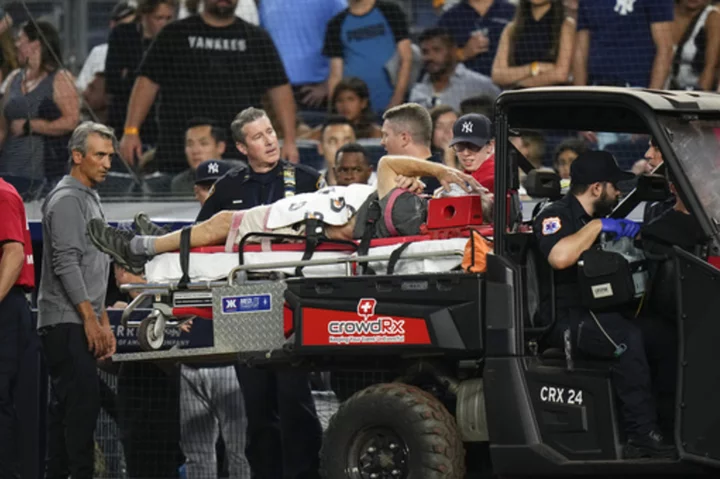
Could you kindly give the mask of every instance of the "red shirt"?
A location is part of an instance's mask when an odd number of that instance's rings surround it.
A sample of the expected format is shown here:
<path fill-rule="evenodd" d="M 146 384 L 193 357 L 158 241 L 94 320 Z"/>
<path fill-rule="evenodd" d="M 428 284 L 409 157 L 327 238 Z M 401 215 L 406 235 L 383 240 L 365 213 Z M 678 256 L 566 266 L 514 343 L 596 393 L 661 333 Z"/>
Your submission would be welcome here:
<path fill-rule="evenodd" d="M 488 159 L 484 161 L 478 169 L 472 172 L 465 171 L 465 173 L 470 174 L 483 186 L 488 189 L 492 193 L 494 193 L 494 154 L 488 158 Z"/>
<path fill-rule="evenodd" d="M 11 242 L 18 242 L 23 244 L 25 255 L 25 262 L 15 285 L 31 289 L 35 287 L 35 282 L 34 263 L 30 233 L 25 211 L 24 204 L 21 198 L 14 187 L 0 178 L 0 243 Z M 2 250 L 0 247 L 0 259 L 2 259 Z"/>

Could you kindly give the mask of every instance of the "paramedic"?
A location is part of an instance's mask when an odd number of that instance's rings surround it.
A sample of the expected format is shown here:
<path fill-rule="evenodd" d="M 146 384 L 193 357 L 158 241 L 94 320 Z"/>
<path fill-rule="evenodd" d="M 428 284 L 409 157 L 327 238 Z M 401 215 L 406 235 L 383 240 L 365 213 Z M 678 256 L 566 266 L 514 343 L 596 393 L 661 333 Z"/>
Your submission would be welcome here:
<path fill-rule="evenodd" d="M 533 227 L 540 251 L 554 271 L 556 312 L 555 322 L 549 340 L 550 346 L 563 348 L 565 331 L 569 329 L 574 349 L 589 356 L 609 358 L 616 357 L 613 369 L 613 384 L 620 402 L 620 409 L 627 433 L 627 442 L 623 451 L 626 458 L 652 457 L 674 457 L 675 448 L 665 444 L 658 428 L 654 397 L 652 393 L 650 372 L 642 334 L 639 328 L 617 312 L 597 313 L 596 317 L 581 305 L 577 263 L 581 255 L 596 243 L 601 233 L 611 233 L 619 237 L 637 237 L 641 226 L 629 220 L 606 218 L 618 201 L 620 193 L 617 186 L 620 181 L 632 179 L 634 175 L 621 171 L 612 155 L 601 151 L 585 151 L 571 165 L 571 187 L 567 196 L 545 207 L 534 220 Z M 550 315 L 551 298 L 546 295 L 541 302 L 541 315 Z M 627 346 L 624 352 L 615 347 L 605 336 L 599 324 L 615 344 Z"/>
<path fill-rule="evenodd" d="M 109 358 L 115 351 L 116 343 L 104 305 L 110 269 L 110 259 L 87 242 L 86 225 L 92 218 L 105 219 L 99 197 L 94 187 L 104 181 L 111 166 L 111 157 L 117 150 L 117 141 L 111 129 L 98 123 L 84 122 L 75 129 L 69 142 L 71 170 L 48 195 L 42 207 L 43 253 L 38 302 L 38 330 L 51 381 L 51 398 L 48 416 L 48 436 L 46 478 L 72 477 L 76 479 L 89 479 L 93 477 L 95 426 L 100 407 L 99 386 L 95 360 Z"/>
<path fill-rule="evenodd" d="M 26 294 L 34 288 L 35 282 L 32 247 L 23 201 L 13 186 L 0 178 L 0 355 L 0 463 L 0 477 L 20 477 L 19 464 L 19 425 L 14 403 L 15 392 L 22 359 L 29 347 L 32 330 L 32 318 Z"/>
<path fill-rule="evenodd" d="M 247 157 L 248 168 L 243 165 L 233 169 L 218 180 L 213 186 L 196 220 L 198 222 L 205 221 L 220 211 L 229 210 L 244 210 L 255 206 L 271 204 L 282 198 L 290 197 L 298 193 L 312 192 L 324 186 L 324 178 L 319 172 L 305 165 L 292 163 L 280 159 L 281 150 L 276 133 L 265 111 L 250 106 L 238 114 L 230 127 L 237 149 Z"/>

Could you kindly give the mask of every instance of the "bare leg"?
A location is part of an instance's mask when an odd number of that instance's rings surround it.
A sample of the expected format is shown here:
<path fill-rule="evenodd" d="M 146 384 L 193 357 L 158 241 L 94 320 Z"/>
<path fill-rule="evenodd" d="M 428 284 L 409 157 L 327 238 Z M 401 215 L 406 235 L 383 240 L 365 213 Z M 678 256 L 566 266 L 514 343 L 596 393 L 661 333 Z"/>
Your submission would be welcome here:
<path fill-rule="evenodd" d="M 225 241 L 231 226 L 233 211 L 221 211 L 202 223 L 197 224 L 191 227 L 190 246 L 195 247 L 222 245 Z M 174 251 L 180 249 L 180 241 L 181 231 L 179 230 L 154 239 L 155 250 L 157 254 Z"/>

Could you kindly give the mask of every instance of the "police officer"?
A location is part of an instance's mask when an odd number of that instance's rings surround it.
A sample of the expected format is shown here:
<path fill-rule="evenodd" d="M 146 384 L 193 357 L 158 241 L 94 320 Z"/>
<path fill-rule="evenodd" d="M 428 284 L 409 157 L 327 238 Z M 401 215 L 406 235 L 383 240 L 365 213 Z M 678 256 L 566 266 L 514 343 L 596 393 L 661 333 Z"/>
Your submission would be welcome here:
<path fill-rule="evenodd" d="M 554 271 L 555 293 L 555 323 L 547 341 L 553 346 L 563 348 L 565 332 L 569 331 L 574 350 L 591 357 L 617 357 L 613 369 L 613 384 L 619 399 L 627 436 L 624 454 L 626 458 L 653 457 L 673 457 L 675 447 L 666 445 L 657 425 L 657 417 L 651 385 L 651 378 L 641 330 L 618 312 L 592 313 L 581 305 L 577 263 L 583 253 L 596 243 L 601 233 L 609 233 L 619 237 L 636 237 L 640 230 L 640 225 L 629 220 L 606 218 L 618 201 L 620 193 L 617 185 L 620 181 L 632 179 L 633 174 L 621 171 L 612 155 L 602 151 L 585 151 L 571 164 L 571 186 L 567 196 L 545 207 L 535 218 L 533 225 L 539 249 Z M 547 319 L 551 299 L 547 294 L 541 304 L 541 314 Z"/>
<path fill-rule="evenodd" d="M 319 478 L 319 451 L 322 439 L 322 431 L 313 402 L 308 374 L 295 371 L 270 371 L 236 365 L 236 371 L 245 402 L 248 444 L 246 455 L 256 479 L 293 478 Z M 238 114 L 231 127 L 236 146 L 248 159 L 248 167 L 234 168 L 214 184 L 197 220 L 202 222 L 221 210 L 240 210 L 274 202 L 297 193 L 313 192 L 323 186 L 322 176 L 316 171 L 303 165 L 293 165 L 280 159 L 280 149 L 275 131 L 265 111 L 250 107 Z"/>
<path fill-rule="evenodd" d="M 248 167 L 242 166 L 233 169 L 215 183 L 206 202 L 197 217 L 198 222 L 206 220 L 216 213 L 223 210 L 241 210 L 264 204 L 271 204 L 280 199 L 299 193 L 313 192 L 325 185 L 322 175 L 312 168 L 299 164 L 292 164 L 280 158 L 280 147 L 276 133 L 265 111 L 251 107 L 239 112 L 231 126 L 237 149 L 247 157 Z"/>
<path fill-rule="evenodd" d="M 29 344 L 32 332 L 31 313 L 25 294 L 34 288 L 35 282 L 32 247 L 23 201 L 14 187 L 0 178 L 0 477 L 20 477 L 18 441 L 19 430 L 14 402 L 15 392 L 21 361 Z"/>

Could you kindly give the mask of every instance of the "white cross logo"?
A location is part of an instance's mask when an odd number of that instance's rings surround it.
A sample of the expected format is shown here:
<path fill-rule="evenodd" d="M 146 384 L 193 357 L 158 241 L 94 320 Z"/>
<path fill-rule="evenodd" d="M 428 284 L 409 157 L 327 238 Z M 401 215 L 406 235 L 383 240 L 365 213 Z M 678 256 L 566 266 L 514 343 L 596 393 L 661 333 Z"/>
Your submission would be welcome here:
<path fill-rule="evenodd" d="M 371 304 L 366 302 L 362 304 L 361 309 L 363 312 L 367 314 L 372 308 Z"/>
<path fill-rule="evenodd" d="M 473 123 L 469 121 L 467 121 L 462 124 L 462 133 L 472 133 L 473 131 Z"/>
<path fill-rule="evenodd" d="M 213 162 L 208 165 L 208 172 L 211 174 L 218 174 L 219 172 L 219 166 L 217 163 Z"/>
<path fill-rule="evenodd" d="M 634 4 L 636 0 L 616 0 L 616 4 L 613 10 L 623 16 L 634 11 Z"/>

